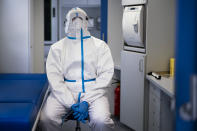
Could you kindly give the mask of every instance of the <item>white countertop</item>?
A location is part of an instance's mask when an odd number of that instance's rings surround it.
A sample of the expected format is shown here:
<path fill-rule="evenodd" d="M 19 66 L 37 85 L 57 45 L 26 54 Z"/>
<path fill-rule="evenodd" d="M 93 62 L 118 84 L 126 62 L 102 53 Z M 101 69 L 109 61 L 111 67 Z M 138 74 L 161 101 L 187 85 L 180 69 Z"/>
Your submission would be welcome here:
<path fill-rule="evenodd" d="M 161 77 L 161 78 L 162 79 L 158 80 L 154 77 L 150 75 L 146 75 L 147 80 L 148 80 L 165 93 L 171 97 L 174 97 L 174 78 L 172 77 L 167 77 L 169 78 L 165 77 Z"/>

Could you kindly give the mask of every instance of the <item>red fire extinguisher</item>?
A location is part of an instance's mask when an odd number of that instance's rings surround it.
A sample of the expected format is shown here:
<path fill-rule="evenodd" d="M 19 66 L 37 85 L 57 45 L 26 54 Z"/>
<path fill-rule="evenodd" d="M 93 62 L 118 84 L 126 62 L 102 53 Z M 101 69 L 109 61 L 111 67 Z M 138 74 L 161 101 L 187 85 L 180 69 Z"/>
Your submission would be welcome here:
<path fill-rule="evenodd" d="M 114 103 L 115 101 L 114 108 L 114 115 L 119 117 L 120 115 L 120 84 L 118 84 L 118 85 L 115 89 L 114 94 L 115 92 L 115 96 L 114 99 L 115 97 L 114 101 L 115 99 Z"/>

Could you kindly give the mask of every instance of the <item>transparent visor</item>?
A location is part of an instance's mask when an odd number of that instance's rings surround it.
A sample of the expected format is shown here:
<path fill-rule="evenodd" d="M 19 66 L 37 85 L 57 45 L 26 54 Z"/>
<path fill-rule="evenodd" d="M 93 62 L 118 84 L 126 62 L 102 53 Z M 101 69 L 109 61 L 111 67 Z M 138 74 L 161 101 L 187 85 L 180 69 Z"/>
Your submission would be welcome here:
<path fill-rule="evenodd" d="M 81 28 L 84 32 L 85 31 L 87 30 L 87 20 L 85 19 L 88 19 L 84 16 L 85 17 L 78 16 L 74 15 L 76 16 L 71 16 L 70 20 L 65 22 L 65 31 L 66 35 L 74 36 L 75 37 L 79 36 Z"/>

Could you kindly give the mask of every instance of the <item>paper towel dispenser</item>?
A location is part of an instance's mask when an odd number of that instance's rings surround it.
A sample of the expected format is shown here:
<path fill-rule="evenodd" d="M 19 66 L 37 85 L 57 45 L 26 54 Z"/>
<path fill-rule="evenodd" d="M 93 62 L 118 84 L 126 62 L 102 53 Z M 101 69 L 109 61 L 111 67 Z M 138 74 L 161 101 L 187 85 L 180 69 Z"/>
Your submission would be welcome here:
<path fill-rule="evenodd" d="M 143 33 L 143 20 L 144 18 L 143 13 L 144 7 L 142 6 L 128 6 L 130 7 L 125 7 L 124 10 L 122 24 L 123 34 L 125 45 L 125 46 L 140 47 L 144 48 Z"/>

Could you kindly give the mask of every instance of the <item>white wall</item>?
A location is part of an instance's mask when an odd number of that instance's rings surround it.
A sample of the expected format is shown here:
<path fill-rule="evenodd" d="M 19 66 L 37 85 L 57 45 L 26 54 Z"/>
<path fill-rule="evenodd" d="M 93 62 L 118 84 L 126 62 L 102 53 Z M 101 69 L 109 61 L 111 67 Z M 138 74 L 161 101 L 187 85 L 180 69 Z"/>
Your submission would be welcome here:
<path fill-rule="evenodd" d="M 33 49 L 34 47 L 33 52 L 33 73 L 43 73 L 44 71 L 44 0 L 34 0 L 34 18 L 33 16 L 34 20 L 34 41 L 33 45 L 34 43 Z"/>
<path fill-rule="evenodd" d="M 147 18 L 146 29 L 147 29 L 146 33 L 147 53 L 147 62 L 146 66 L 147 68 L 147 72 L 154 71 L 168 71 L 169 69 L 169 61 L 170 57 L 174 57 L 175 36 L 175 10 L 176 6 L 175 4 L 175 0 L 149 0 L 147 6 Z"/>
<path fill-rule="evenodd" d="M 111 51 L 115 65 L 115 67 L 120 67 L 120 53 L 122 49 L 123 45 L 122 27 L 122 20 L 123 8 L 121 4 L 121 0 L 108 0 L 108 44 L 111 50 Z"/>
<path fill-rule="evenodd" d="M 43 47 L 44 39 L 44 11 L 43 13 L 44 5 L 43 0 L 22 0 L 18 1 L 8 0 L 1 0 L 0 3 L 1 6 L 0 11 L 0 20 L 1 18 L 0 27 L 0 73 L 39 73 L 44 71 L 44 51 Z"/>
<path fill-rule="evenodd" d="M 120 53 L 122 49 L 123 45 L 122 28 L 122 17 L 123 9 L 121 4 L 121 0 L 108 0 L 108 44 L 111 50 L 111 51 L 115 66 L 115 68 L 120 68 L 120 60 L 121 58 Z M 110 106 L 110 111 L 113 115 L 114 113 L 114 91 L 117 86 L 117 84 L 112 84 L 108 91 L 109 100 Z M 113 79 L 114 78 L 120 80 L 120 72 L 119 70 L 115 70 Z M 115 82 L 115 80 L 111 81 L 114 82 Z"/>

